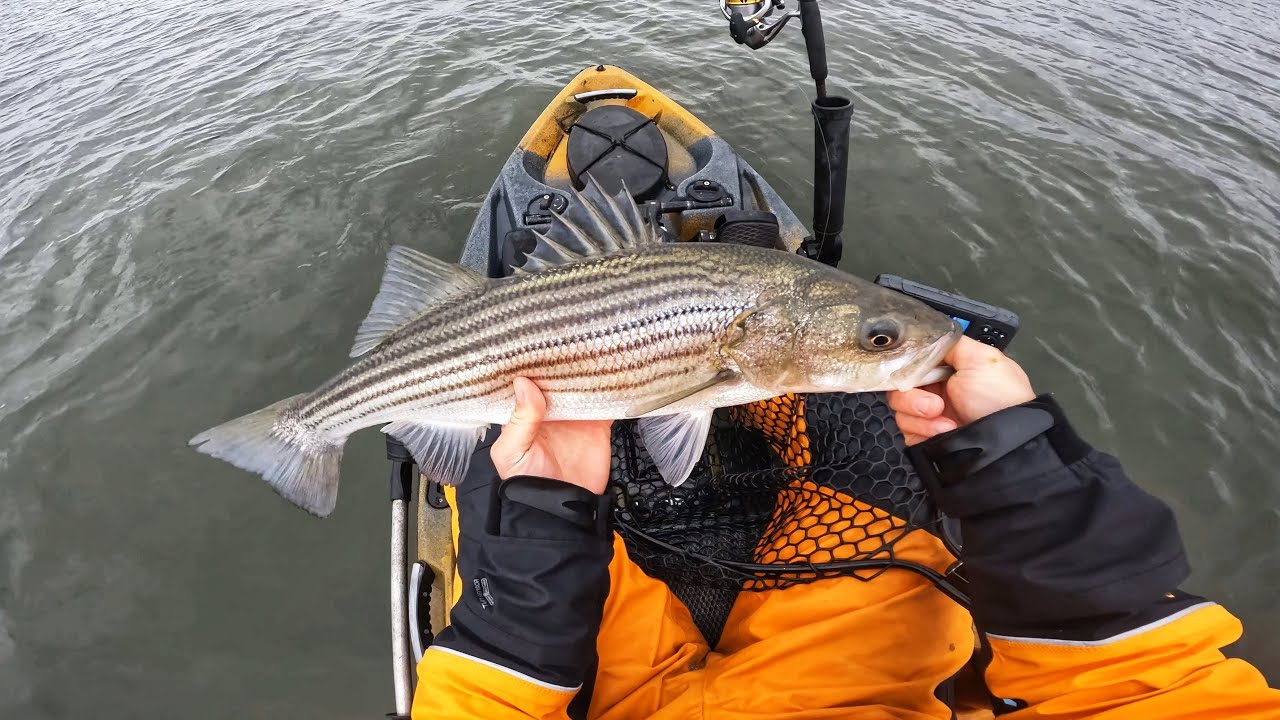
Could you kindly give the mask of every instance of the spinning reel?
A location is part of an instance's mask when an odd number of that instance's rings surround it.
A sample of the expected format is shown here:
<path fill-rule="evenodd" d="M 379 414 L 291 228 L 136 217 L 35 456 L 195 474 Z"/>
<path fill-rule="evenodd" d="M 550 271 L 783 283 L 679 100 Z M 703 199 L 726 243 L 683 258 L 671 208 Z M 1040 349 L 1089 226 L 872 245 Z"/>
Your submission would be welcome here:
<path fill-rule="evenodd" d="M 746 45 L 753 50 L 761 48 L 773 40 L 790 19 L 801 16 L 800 11 L 785 12 L 776 18 L 772 18 L 775 11 L 785 11 L 784 0 L 720 0 L 720 10 L 729 23 L 731 36 L 737 43 Z"/>

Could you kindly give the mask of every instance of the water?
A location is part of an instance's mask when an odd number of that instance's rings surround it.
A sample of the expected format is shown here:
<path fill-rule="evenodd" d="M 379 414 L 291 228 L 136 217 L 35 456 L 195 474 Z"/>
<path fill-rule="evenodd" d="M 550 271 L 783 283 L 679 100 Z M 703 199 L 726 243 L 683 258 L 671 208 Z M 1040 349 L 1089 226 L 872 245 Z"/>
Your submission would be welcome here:
<path fill-rule="evenodd" d="M 583 0 L 539 3 L 532 12 L 508 3 L 155 2 L 5 3 L 0 56 L 0 715 L 33 719 L 87 717 L 369 718 L 390 708 L 386 606 L 384 466 L 376 432 L 354 437 L 345 459 L 345 487 L 335 516 L 319 523 L 279 501 L 258 480 L 186 449 L 187 437 L 216 422 L 312 386 L 340 366 L 393 242 L 454 257 L 497 168 L 546 102 L 578 69 L 604 60 L 622 65 L 667 91 L 725 136 L 807 217 L 811 143 L 803 47 L 795 30 L 759 54 L 733 45 L 713 3 L 660 6 L 660 16 Z M 1121 456 L 1133 475 L 1175 507 L 1197 570 L 1188 588 L 1222 600 L 1248 624 L 1237 652 L 1280 679 L 1280 517 L 1277 328 L 1272 322 L 1280 263 L 1280 28 L 1267 2 L 1121 0 L 1098 7 L 1077 3 L 825 3 L 833 80 L 858 102 L 846 266 L 866 274 L 894 272 L 1018 309 L 1026 329 L 1013 348 L 1041 389 L 1055 391 L 1085 435 Z"/>

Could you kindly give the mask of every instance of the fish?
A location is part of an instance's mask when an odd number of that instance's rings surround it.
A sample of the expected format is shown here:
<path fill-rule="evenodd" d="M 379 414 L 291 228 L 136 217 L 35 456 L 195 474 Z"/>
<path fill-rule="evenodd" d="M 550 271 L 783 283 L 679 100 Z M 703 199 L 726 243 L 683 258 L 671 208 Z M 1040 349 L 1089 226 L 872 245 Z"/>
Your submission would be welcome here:
<path fill-rule="evenodd" d="M 351 365 L 310 393 L 299 394 L 196 435 L 190 442 L 196 450 L 262 476 L 277 493 L 313 515 L 325 517 L 336 507 L 343 444 L 354 431 L 374 426 L 402 441 L 427 477 L 451 486 L 465 478 L 472 452 L 490 425 L 508 422 L 514 407 L 513 380 L 521 375 L 533 381 L 547 397 L 547 420 L 636 420 L 643 443 L 667 483 L 679 484 L 689 476 L 704 448 L 714 409 L 767 399 L 788 393 L 881 391 L 917 387 L 940 379 L 942 359 L 962 334 L 956 322 L 918 301 L 792 252 L 735 244 L 664 242 L 625 189 L 612 196 L 591 180 L 569 202 L 510 276 L 494 279 L 401 245 L 390 248 L 381 286 L 354 340 Z"/>

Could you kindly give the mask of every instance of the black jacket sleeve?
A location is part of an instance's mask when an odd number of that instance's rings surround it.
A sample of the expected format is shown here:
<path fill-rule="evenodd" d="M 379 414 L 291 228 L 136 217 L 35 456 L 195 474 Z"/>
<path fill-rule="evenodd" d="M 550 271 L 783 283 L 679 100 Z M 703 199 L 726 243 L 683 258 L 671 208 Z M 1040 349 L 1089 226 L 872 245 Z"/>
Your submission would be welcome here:
<path fill-rule="evenodd" d="M 1052 397 L 1045 396 L 993 414 L 972 424 L 930 439 L 912 451 L 939 510 L 959 520 L 962 538 L 962 558 L 970 586 L 976 623 L 984 632 L 1010 636 L 1094 641 L 1134 629 L 1203 600 L 1175 590 L 1190 572 L 1174 516 L 1166 505 L 1129 481 L 1116 459 L 1092 448 L 1075 433 Z"/>
<path fill-rule="evenodd" d="M 460 599 L 450 612 L 450 626 L 440 633 L 433 645 L 487 662 L 552 685 L 573 689 L 581 685 L 595 658 L 595 643 L 609 586 L 608 564 L 613 556 L 606 499 L 570 484 L 545 478 L 521 477 L 500 481 L 488 453 L 496 432 L 482 443 L 457 494 L 459 526 L 458 569 L 463 588 Z"/>

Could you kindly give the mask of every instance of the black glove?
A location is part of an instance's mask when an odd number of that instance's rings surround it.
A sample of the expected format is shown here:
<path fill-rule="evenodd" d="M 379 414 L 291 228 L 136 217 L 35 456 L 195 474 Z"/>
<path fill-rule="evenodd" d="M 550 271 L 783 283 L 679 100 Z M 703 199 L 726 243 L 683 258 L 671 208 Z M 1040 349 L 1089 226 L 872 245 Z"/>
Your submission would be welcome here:
<path fill-rule="evenodd" d="M 458 568 L 463 587 L 461 597 L 450 613 L 450 626 L 440 633 L 433 646 L 474 657 L 549 684 L 569 688 L 579 687 L 595 660 L 595 644 L 609 587 L 608 566 L 612 558 L 608 497 L 553 479 L 519 476 L 501 482 L 488 455 L 496 430 L 478 447 L 465 481 L 457 487 L 459 529 Z"/>
<path fill-rule="evenodd" d="M 1203 600 L 1173 591 L 1189 574 L 1189 567 L 1172 510 L 1129 480 L 1115 458 L 1093 449 L 1074 432 L 1057 403 L 1047 394 L 930 439 L 913 448 L 913 458 L 939 509 L 960 522 L 963 544 L 962 557 L 970 583 L 975 620 L 985 632 L 1025 637 L 1088 640 L 1113 636 Z"/>

